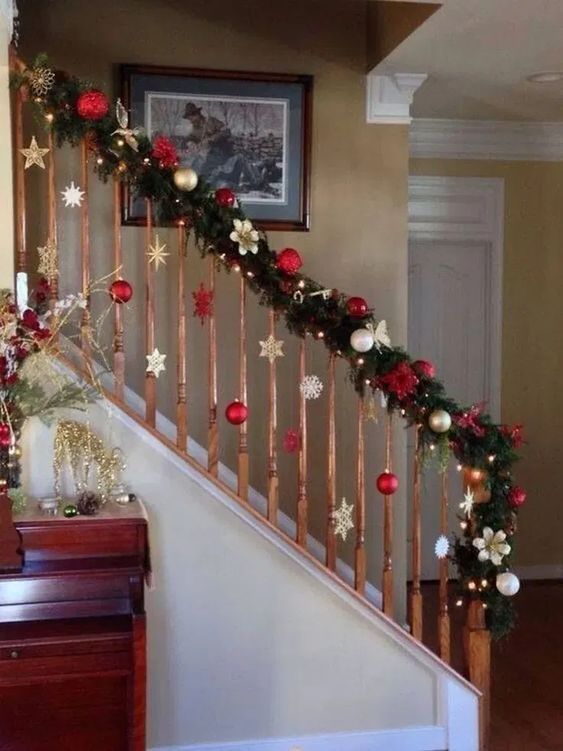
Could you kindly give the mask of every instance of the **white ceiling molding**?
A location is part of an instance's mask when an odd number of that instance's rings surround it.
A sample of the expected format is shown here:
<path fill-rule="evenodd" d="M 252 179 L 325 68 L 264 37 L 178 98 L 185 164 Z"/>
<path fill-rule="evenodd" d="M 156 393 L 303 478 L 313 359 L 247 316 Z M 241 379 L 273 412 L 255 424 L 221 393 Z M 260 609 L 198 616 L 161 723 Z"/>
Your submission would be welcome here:
<path fill-rule="evenodd" d="M 427 74 L 397 73 L 385 75 L 377 73 L 374 68 L 367 76 L 367 122 L 371 124 L 410 124 L 412 119 L 410 115 L 410 108 L 412 104 L 414 94 L 427 78 Z"/>
<path fill-rule="evenodd" d="M 410 155 L 415 158 L 431 158 L 520 161 L 563 161 L 563 122 L 536 122 L 423 119 L 412 120 L 410 131 Z"/>

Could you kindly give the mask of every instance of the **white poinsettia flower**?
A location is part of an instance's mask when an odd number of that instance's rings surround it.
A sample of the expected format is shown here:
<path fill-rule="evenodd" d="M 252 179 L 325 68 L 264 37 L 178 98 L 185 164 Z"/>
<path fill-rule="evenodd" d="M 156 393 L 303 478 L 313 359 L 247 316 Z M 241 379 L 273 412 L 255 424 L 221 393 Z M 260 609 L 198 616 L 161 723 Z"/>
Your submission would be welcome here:
<path fill-rule="evenodd" d="M 506 538 L 506 533 L 502 530 L 495 532 L 489 527 L 483 528 L 483 537 L 473 539 L 473 546 L 479 550 L 478 557 L 479 561 L 483 562 L 489 560 L 498 567 L 502 562 L 502 558 L 511 552 L 511 546 L 505 542 Z"/>
<path fill-rule="evenodd" d="M 244 255 L 248 252 L 255 254 L 258 252 L 258 245 L 259 235 L 257 230 L 255 230 L 250 220 L 246 219 L 242 220 L 234 218 L 233 223 L 234 229 L 230 234 L 230 239 L 239 245 L 239 251 L 240 255 Z"/>

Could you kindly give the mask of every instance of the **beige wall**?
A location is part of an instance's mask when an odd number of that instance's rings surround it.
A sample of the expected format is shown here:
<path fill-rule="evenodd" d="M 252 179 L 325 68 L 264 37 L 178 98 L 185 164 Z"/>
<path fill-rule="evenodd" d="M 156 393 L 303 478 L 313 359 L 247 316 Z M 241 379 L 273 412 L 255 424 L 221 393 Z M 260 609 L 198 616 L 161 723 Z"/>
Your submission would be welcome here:
<path fill-rule="evenodd" d="M 269 233 L 272 246 L 279 248 L 289 245 L 301 249 L 307 273 L 351 294 L 363 295 L 374 304 L 377 316 L 387 318 L 396 344 L 404 343 L 406 331 L 407 237 L 406 204 L 408 163 L 407 128 L 400 126 L 367 126 L 365 120 L 366 4 L 344 0 L 308 0 L 301 3 L 213 0 L 155 2 L 151 0 L 100 0 L 95 3 L 22 1 L 22 54 L 30 60 L 38 51 L 47 50 L 55 63 L 112 89 L 117 62 L 306 73 L 314 75 L 312 182 L 312 230 L 308 233 Z M 219 336 L 219 407 L 221 427 L 221 458 L 234 466 L 236 433 L 222 418 L 223 407 L 237 395 L 237 311 L 233 279 L 220 275 L 217 305 Z M 251 465 L 251 483 L 264 491 L 266 430 L 267 370 L 264 360 L 257 360 L 258 342 L 266 333 L 265 311 L 249 304 L 250 451 L 258 460 Z M 142 237 L 138 229 L 124 229 L 125 275 L 132 280 L 138 293 L 126 312 L 127 381 L 140 391 L 143 378 L 142 321 Z M 158 275 L 157 346 L 169 355 L 169 369 L 158 381 L 159 409 L 171 413 L 174 393 L 175 307 L 175 260 L 170 258 L 168 268 Z M 324 533 L 326 494 L 325 476 L 326 402 L 310 404 L 311 435 L 310 478 L 311 529 L 321 538 Z M 338 497 L 354 498 L 354 399 L 342 365 L 338 372 Z M 381 570 L 381 500 L 375 492 L 373 478 L 382 470 L 383 450 L 379 427 L 368 426 L 368 544 L 370 577 L 378 584 Z M 190 433 L 205 445 L 205 341 L 201 326 L 189 319 Z M 96 278 L 111 270 L 110 190 L 94 181 L 92 185 L 92 244 L 93 274 Z M 287 357 L 279 363 L 279 435 L 297 423 L 297 367 L 294 341 L 282 331 Z M 60 210 L 60 245 L 64 260 L 62 289 L 75 289 L 78 283 L 79 241 L 78 213 Z M 281 506 L 293 514 L 296 495 L 295 456 L 280 455 Z M 404 580 L 405 515 L 403 498 L 396 496 L 396 582 Z M 76 155 L 57 156 L 57 179 L 61 187 L 77 176 Z M 309 370 L 325 378 L 326 362 L 322 345 L 313 345 Z M 194 289 L 202 270 L 194 255 L 188 263 L 188 291 Z M 403 475 L 404 435 L 397 434 L 397 471 Z"/>
<path fill-rule="evenodd" d="M 544 162 L 506 162 L 411 159 L 410 172 L 415 175 L 499 177 L 505 180 L 505 221 L 502 368 L 502 421 L 524 423 L 529 445 L 522 450 L 523 460 L 515 469 L 516 479 L 528 490 L 528 500 L 520 515 L 516 564 L 523 566 L 563 564 L 563 508 L 561 503 L 559 471 L 563 462 L 563 391 L 561 387 L 561 371 L 563 364 L 561 325 L 563 318 L 563 164 Z"/>

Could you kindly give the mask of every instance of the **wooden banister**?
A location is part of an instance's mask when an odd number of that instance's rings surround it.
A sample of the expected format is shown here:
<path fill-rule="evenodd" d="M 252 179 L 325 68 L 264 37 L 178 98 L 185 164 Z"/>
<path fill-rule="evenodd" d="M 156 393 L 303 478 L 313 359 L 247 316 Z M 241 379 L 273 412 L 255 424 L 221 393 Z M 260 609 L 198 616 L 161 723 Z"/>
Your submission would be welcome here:
<path fill-rule="evenodd" d="M 17 571 L 21 570 L 22 565 L 21 542 L 21 538 L 12 520 L 12 503 L 6 492 L 0 492 L 0 573 Z"/>
<path fill-rule="evenodd" d="M 87 364 L 91 358 L 90 325 L 90 249 L 89 226 L 89 191 L 88 170 L 89 162 L 87 141 L 83 139 L 80 145 L 81 171 L 81 184 L 84 192 L 81 207 L 81 241 L 82 253 L 81 260 L 82 292 L 86 299 L 87 303 L 82 312 L 81 343 L 84 359 Z"/>
<path fill-rule="evenodd" d="M 335 406 L 335 354 L 329 355 L 328 374 L 328 445 L 327 468 L 327 509 L 326 532 L 326 567 L 333 571 L 336 569 L 336 546 L 335 523 L 336 499 L 336 429 Z"/>
<path fill-rule="evenodd" d="M 415 638 L 422 641 L 423 623 L 423 618 L 421 584 L 421 480 L 420 453 L 420 428 L 417 424 L 414 428 L 415 434 L 413 465 L 412 528 L 412 578 L 411 601 L 411 632 Z"/>
<path fill-rule="evenodd" d="M 279 497 L 279 486 L 277 456 L 277 390 L 276 367 L 276 357 L 269 357 L 269 395 L 268 418 L 268 482 L 267 517 L 270 522 L 277 524 Z M 270 309 L 268 314 L 269 324 L 269 337 L 276 340 L 276 323 L 274 310 Z"/>
<path fill-rule="evenodd" d="M 124 396 L 125 372 L 125 361 L 122 312 L 122 304 L 114 304 L 113 309 L 113 366 L 115 393 L 122 400 Z M 121 211 L 121 185 L 116 176 L 113 183 L 113 261 L 117 279 L 122 276 L 122 267 L 123 263 L 122 254 Z"/>
<path fill-rule="evenodd" d="M 178 259 L 177 282 L 177 322 L 178 326 L 177 337 L 177 394 L 176 411 L 177 445 L 182 451 L 187 451 L 187 439 L 188 435 L 187 418 L 187 359 L 186 351 L 187 343 L 186 339 L 187 333 L 185 289 L 186 259 L 185 226 L 182 220 L 177 227 L 177 255 Z"/>
<path fill-rule="evenodd" d="M 484 604 L 474 596 L 470 602 L 468 607 L 466 624 L 464 632 L 464 643 L 467 672 L 471 683 L 482 692 L 482 697 L 480 703 L 480 751 L 487 751 L 489 743 L 490 712 L 491 672 L 491 635 L 486 625 Z"/>
<path fill-rule="evenodd" d="M 218 476 L 218 434 L 217 411 L 217 340 L 215 310 L 214 304 L 208 317 L 208 470 L 212 476 Z M 211 299 L 215 301 L 215 258 L 211 255 L 208 260 L 208 285 Z"/>
<path fill-rule="evenodd" d="M 153 219 L 152 200 L 146 199 L 146 205 L 147 219 L 145 237 L 146 248 L 145 255 L 145 348 L 147 356 L 151 355 L 155 348 L 155 281 L 154 277 L 155 271 L 151 258 L 150 249 L 153 244 Z M 154 372 L 145 369 L 145 413 L 146 421 L 151 427 L 155 427 L 156 417 L 156 377 Z"/>
<path fill-rule="evenodd" d="M 306 549 L 307 539 L 308 519 L 307 474 L 307 404 L 305 396 L 300 388 L 299 395 L 299 453 L 298 476 L 297 521 L 297 532 L 296 539 L 299 545 Z M 300 341 L 299 358 L 299 383 L 302 384 L 306 374 L 306 343 L 304 338 Z"/>
<path fill-rule="evenodd" d="M 383 545 L 384 549 L 383 560 L 383 575 L 382 579 L 383 583 L 383 610 L 386 615 L 393 618 L 394 610 L 393 571 L 392 555 L 393 556 L 393 495 L 384 495 L 384 519 L 383 528 L 384 536 Z M 387 416 L 385 430 L 385 466 L 386 472 L 392 472 L 392 440 L 393 422 L 392 413 L 388 412 Z"/>
<path fill-rule="evenodd" d="M 440 656 L 446 663 L 450 664 L 451 660 L 451 649 L 450 620 L 448 600 L 448 594 L 449 562 L 447 558 L 442 558 L 439 563 L 439 612 L 438 617 L 439 651 Z M 448 477 L 447 468 L 442 472 L 441 479 L 440 522 L 440 530 L 442 535 L 447 536 L 448 532 Z"/>
<path fill-rule="evenodd" d="M 358 400 L 357 431 L 357 455 L 356 478 L 356 522 L 355 565 L 355 590 L 362 595 L 365 593 L 366 577 L 365 529 L 365 472 L 364 425 L 364 397 L 360 396 Z"/>

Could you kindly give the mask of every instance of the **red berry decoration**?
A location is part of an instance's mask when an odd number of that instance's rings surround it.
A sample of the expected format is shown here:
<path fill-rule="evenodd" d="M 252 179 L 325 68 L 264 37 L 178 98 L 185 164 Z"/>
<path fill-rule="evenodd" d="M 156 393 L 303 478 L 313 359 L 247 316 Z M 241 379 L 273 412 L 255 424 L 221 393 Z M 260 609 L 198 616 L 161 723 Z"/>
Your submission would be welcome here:
<path fill-rule="evenodd" d="M 277 253 L 276 265 L 279 270 L 288 274 L 294 274 L 302 267 L 302 260 L 298 251 L 292 248 L 286 248 Z"/>
<path fill-rule="evenodd" d="M 170 168 L 175 166 L 178 161 L 178 154 L 175 146 L 169 138 L 163 135 L 160 135 L 155 137 L 151 154 L 152 157 L 158 160 L 160 168 Z"/>
<path fill-rule="evenodd" d="M 360 318 L 364 317 L 368 314 L 369 310 L 367 303 L 364 298 L 360 297 L 350 297 L 347 302 L 347 310 L 348 314 L 352 317 Z"/>
<path fill-rule="evenodd" d="M 512 508 L 517 508 L 521 506 L 525 503 L 527 496 L 526 491 L 522 488 L 518 486 L 514 486 L 508 493 L 508 502 Z"/>
<path fill-rule="evenodd" d="M 399 486 L 399 481 L 396 475 L 391 472 L 386 471 L 379 475 L 376 482 L 377 488 L 380 493 L 387 496 L 395 493 Z"/>
<path fill-rule="evenodd" d="M 98 90 L 90 90 L 80 94 L 77 100 L 76 106 L 78 114 L 83 118 L 96 121 L 101 119 L 106 116 L 109 110 L 109 101 L 106 95 L 102 92 Z"/>
<path fill-rule="evenodd" d="M 5 448 L 9 447 L 11 442 L 11 435 L 10 426 L 6 423 L 2 423 L 0 426 L 0 447 Z"/>
<path fill-rule="evenodd" d="M 227 208 L 233 207 L 236 201 L 236 197 L 234 192 L 228 188 L 224 187 L 225 188 L 220 188 L 215 191 L 215 199 L 217 204 L 222 207 Z"/>
<path fill-rule="evenodd" d="M 228 405 L 225 412 L 226 417 L 229 422 L 234 425 L 239 425 L 245 422 L 248 416 L 248 409 L 246 405 L 238 400 L 235 400 Z"/>
<path fill-rule="evenodd" d="M 434 365 L 430 362 L 425 360 L 418 360 L 412 363 L 412 367 L 415 372 L 419 377 L 430 378 L 434 378 L 436 373 Z"/>
<path fill-rule="evenodd" d="M 129 282 L 123 279 L 118 279 L 111 283 L 108 291 L 113 302 L 120 304 L 129 302 L 133 294 L 133 289 Z"/>

